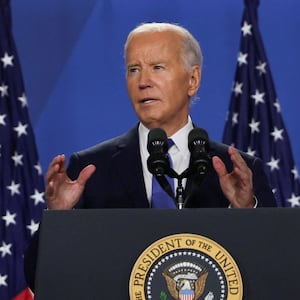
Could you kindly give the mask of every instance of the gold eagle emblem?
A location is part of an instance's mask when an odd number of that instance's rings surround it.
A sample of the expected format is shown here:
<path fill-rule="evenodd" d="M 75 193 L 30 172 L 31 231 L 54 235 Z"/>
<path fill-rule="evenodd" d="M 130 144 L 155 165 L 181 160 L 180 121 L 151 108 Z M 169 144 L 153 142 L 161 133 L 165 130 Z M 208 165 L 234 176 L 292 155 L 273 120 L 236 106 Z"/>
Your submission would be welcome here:
<path fill-rule="evenodd" d="M 181 300 L 180 295 L 181 292 L 185 290 L 189 290 L 193 293 L 193 297 L 192 299 L 196 300 L 203 294 L 205 287 L 206 281 L 208 276 L 208 272 L 206 272 L 202 273 L 199 277 L 195 278 L 196 275 L 191 273 L 185 274 L 181 274 L 181 276 L 177 276 L 173 277 L 169 274 L 166 272 L 161 273 L 164 277 L 166 281 L 168 289 L 172 297 L 177 300 Z"/>

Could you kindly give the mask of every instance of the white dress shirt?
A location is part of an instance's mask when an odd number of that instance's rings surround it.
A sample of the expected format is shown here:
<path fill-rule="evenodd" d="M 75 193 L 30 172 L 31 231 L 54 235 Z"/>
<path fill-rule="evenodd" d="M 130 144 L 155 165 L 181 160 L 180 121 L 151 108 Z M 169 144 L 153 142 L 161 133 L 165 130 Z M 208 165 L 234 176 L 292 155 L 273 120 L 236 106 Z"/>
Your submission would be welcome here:
<path fill-rule="evenodd" d="M 190 159 L 190 152 L 188 148 L 188 136 L 189 132 L 193 129 L 193 125 L 190 116 L 186 125 L 174 134 L 167 138 L 171 138 L 175 144 L 169 149 L 169 154 L 171 157 L 173 164 L 173 168 L 179 175 L 188 168 Z M 152 174 L 148 171 L 147 164 L 147 160 L 149 156 L 149 153 L 147 149 L 148 136 L 149 130 L 141 122 L 138 129 L 140 149 L 144 179 L 147 196 L 149 203 L 151 202 L 152 190 Z M 175 192 L 177 187 L 177 181 L 175 178 L 174 183 Z M 187 180 L 184 179 L 182 183 L 184 188 Z"/>

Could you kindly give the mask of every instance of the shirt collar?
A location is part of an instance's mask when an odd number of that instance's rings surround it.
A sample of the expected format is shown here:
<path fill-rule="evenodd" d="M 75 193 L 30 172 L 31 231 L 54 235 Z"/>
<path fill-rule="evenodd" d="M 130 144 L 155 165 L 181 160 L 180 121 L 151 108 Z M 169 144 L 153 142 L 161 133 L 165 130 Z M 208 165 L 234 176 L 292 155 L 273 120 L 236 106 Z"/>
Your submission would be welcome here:
<path fill-rule="evenodd" d="M 188 116 L 188 120 L 187 124 L 171 136 L 169 138 L 173 139 L 174 144 L 181 153 L 189 155 L 188 142 L 188 136 L 189 132 L 193 129 L 193 124 L 190 116 Z M 140 122 L 139 125 L 138 129 L 140 144 L 141 153 L 148 154 L 147 146 L 149 129 L 147 128 Z"/>
<path fill-rule="evenodd" d="M 180 153 L 185 154 L 189 154 L 188 143 L 188 136 L 189 132 L 193 129 L 193 125 L 190 117 L 189 115 L 187 124 L 170 137 L 173 141 Z"/>

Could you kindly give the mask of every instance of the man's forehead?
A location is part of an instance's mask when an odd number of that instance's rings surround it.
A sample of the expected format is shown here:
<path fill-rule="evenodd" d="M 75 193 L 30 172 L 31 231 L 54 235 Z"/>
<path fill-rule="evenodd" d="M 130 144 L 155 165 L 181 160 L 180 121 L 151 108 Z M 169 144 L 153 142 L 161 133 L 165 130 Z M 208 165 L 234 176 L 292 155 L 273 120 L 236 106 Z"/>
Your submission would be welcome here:
<path fill-rule="evenodd" d="M 177 35 L 172 35 L 172 32 L 165 32 L 161 32 L 139 33 L 132 38 L 128 44 L 126 56 L 128 58 L 132 56 L 143 55 L 155 55 L 164 56 L 164 55 L 168 56 L 172 55 L 172 52 L 175 53 L 179 50 L 181 45 L 180 37 Z"/>

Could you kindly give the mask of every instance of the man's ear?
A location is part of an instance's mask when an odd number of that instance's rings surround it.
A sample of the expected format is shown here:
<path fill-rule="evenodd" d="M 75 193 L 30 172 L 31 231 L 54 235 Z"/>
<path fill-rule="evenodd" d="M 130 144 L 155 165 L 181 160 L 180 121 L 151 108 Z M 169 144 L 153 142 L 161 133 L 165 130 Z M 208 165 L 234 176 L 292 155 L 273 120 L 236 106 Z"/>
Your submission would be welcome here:
<path fill-rule="evenodd" d="M 189 85 L 188 94 L 190 97 L 195 96 L 200 86 L 201 78 L 201 70 L 200 66 L 194 65 L 196 66 L 193 66 L 191 71 L 190 74 Z"/>

